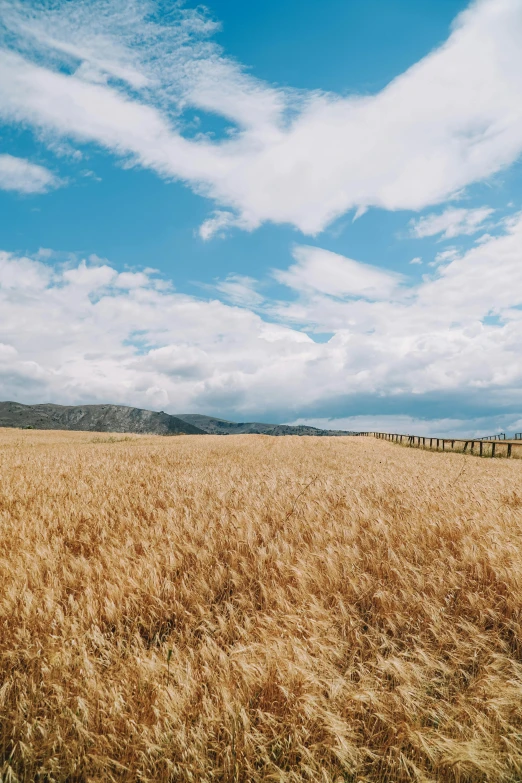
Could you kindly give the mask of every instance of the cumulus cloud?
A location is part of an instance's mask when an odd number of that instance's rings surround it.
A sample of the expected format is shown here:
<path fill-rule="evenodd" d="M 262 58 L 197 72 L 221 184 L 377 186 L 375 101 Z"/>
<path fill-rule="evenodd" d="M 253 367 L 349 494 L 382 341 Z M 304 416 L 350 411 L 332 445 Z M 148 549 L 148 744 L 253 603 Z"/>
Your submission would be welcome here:
<path fill-rule="evenodd" d="M 63 184 L 53 173 L 43 166 L 32 163 L 26 159 L 13 156 L 9 154 L 0 154 L 0 189 L 8 191 L 15 191 L 25 194 L 31 194 L 44 193 Z"/>
<path fill-rule="evenodd" d="M 440 234 L 445 239 L 450 239 L 462 235 L 472 235 L 481 230 L 485 221 L 494 213 L 494 209 L 485 207 L 470 209 L 449 207 L 440 214 L 432 214 L 410 221 L 410 235 L 417 238 L 431 237 Z"/>
<path fill-rule="evenodd" d="M 29 258 L 0 253 L 0 397 L 31 401 L 52 400 L 69 403 L 111 401 L 169 410 L 210 412 L 239 416 L 312 416 L 326 417 L 331 408 L 384 399 L 410 408 L 414 399 L 447 399 L 445 412 L 438 417 L 457 420 L 451 411 L 456 394 L 465 400 L 465 406 L 519 412 L 512 419 L 520 419 L 522 319 L 522 214 L 507 222 L 503 234 L 476 246 L 438 268 L 419 283 L 316 248 L 295 247 L 293 264 L 276 274 L 289 293 L 286 300 L 256 299 L 256 281 L 239 276 L 228 278 L 216 293 L 230 302 L 185 296 L 164 285 L 152 269 L 140 272 L 119 272 L 107 261 L 52 264 L 52 257 Z M 314 331 L 333 335 L 325 343 L 313 340 Z"/>
<path fill-rule="evenodd" d="M 85 2 L 23 3 L 3 0 L 1 7 L 4 26 L 3 46 L 0 50 L 0 114 L 6 121 L 27 123 L 39 132 L 76 143 L 94 142 L 128 161 L 152 169 L 165 178 L 179 178 L 221 207 L 201 226 L 201 236 L 206 239 L 233 223 L 250 230 L 266 221 L 291 224 L 314 236 L 338 216 L 353 208 L 361 215 L 367 207 L 420 210 L 441 201 L 511 164 L 522 152 L 522 7 L 519 0 L 478 0 L 456 19 L 447 42 L 395 79 L 378 94 L 345 96 L 278 89 L 254 78 L 222 52 L 210 38 L 218 25 L 201 10 L 174 6 L 168 25 L 155 16 L 156 4 L 134 0 L 92 0 Z M 230 133 L 216 140 L 205 134 L 192 138 L 184 134 L 184 114 L 187 107 L 222 115 L 230 124 Z M 446 224 L 441 230 L 451 236 L 454 228 Z M 474 226 L 464 220 L 465 233 Z"/>
<path fill-rule="evenodd" d="M 2 338 L 0 377 L 0 397 L 35 401 L 46 399 L 67 402 L 112 400 L 124 403 L 175 410 L 206 409 L 210 406 L 255 404 L 252 395 L 253 388 L 258 402 L 277 385 L 278 377 L 292 378 L 292 366 L 297 376 L 316 349 L 314 342 L 305 334 L 280 325 L 267 323 L 247 309 L 227 305 L 217 300 L 206 301 L 165 290 L 152 271 L 137 273 L 119 273 L 107 264 L 90 264 L 85 261 L 66 267 L 6 253 L 0 253 L 0 323 Z"/>

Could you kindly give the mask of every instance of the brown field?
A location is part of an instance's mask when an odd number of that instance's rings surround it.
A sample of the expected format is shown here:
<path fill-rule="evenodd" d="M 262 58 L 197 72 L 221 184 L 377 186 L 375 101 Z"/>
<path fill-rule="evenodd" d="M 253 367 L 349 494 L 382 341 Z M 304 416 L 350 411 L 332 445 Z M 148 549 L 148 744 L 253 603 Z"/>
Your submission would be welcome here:
<path fill-rule="evenodd" d="M 124 437 L 75 433 L 0 430 L 0 781 L 81 782 L 108 781 L 192 783 L 270 781 L 353 781 L 482 781 L 522 782 L 522 462 L 419 451 L 370 438 L 273 438 L 261 436 Z"/>

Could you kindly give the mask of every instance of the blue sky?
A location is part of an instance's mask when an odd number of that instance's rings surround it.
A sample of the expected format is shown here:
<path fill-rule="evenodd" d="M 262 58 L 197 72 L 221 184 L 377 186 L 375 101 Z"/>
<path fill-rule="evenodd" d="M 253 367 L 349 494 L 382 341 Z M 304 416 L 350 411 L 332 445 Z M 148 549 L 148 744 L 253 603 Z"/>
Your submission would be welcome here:
<path fill-rule="evenodd" d="M 205 5 L 115 0 L 0 1 L 0 397 L 28 402 L 116 402 L 177 412 L 204 412 L 237 419 L 253 418 L 440 434 L 522 429 L 522 216 L 522 3 L 518 0 L 483 0 L 475 3 L 392 0 L 244 3 L 222 0 Z"/>

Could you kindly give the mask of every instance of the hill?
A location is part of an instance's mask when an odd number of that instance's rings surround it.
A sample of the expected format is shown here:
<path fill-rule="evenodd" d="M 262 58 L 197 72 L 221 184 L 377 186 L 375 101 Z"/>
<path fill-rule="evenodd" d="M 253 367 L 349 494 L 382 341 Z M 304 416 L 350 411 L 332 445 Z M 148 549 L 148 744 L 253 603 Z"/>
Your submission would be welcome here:
<path fill-rule="evenodd" d="M 49 430 L 69 430 L 167 435 L 184 434 L 203 434 L 203 430 L 192 424 L 166 413 L 119 405 L 94 405 L 66 406 L 51 404 L 25 405 L 9 401 L 0 403 L 0 427 L 16 427 Z"/>
<path fill-rule="evenodd" d="M 274 436 L 290 435 L 331 436 L 349 435 L 354 433 L 335 430 L 324 430 L 307 426 L 295 426 L 255 422 L 234 422 L 200 414 L 179 414 L 175 415 L 127 406 L 110 404 L 94 405 L 67 406 L 52 404 L 25 405 L 16 402 L 0 402 L 0 427 L 12 427 L 33 429 L 113 432 L 166 435 L 181 434 L 262 434 Z"/>
<path fill-rule="evenodd" d="M 274 436 L 293 435 L 324 436 L 343 436 L 355 434 L 351 432 L 335 430 L 325 430 L 309 426 L 301 425 L 297 426 L 254 422 L 234 422 L 200 414 L 176 414 L 177 418 L 198 427 L 206 433 L 223 435 L 234 434 L 262 434 Z"/>

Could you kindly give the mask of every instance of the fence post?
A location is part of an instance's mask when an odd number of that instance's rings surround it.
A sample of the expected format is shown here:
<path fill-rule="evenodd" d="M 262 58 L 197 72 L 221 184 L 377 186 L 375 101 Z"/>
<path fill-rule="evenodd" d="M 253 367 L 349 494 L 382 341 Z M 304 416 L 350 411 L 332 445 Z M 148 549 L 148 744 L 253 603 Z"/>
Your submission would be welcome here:
<path fill-rule="evenodd" d="M 467 449 L 469 443 L 470 442 L 466 441 L 464 446 L 463 453 L 465 453 Z"/>
<path fill-rule="evenodd" d="M 508 458 L 511 457 L 512 449 L 512 444 L 510 443 L 508 443 L 507 456 Z"/>
<path fill-rule="evenodd" d="M 483 455 L 483 441 L 481 440 L 479 444 L 479 454 L 481 458 Z"/>
<path fill-rule="evenodd" d="M 496 444 L 495 441 L 492 441 L 492 451 L 491 456 L 492 458 L 495 457 Z"/>
<path fill-rule="evenodd" d="M 474 440 L 473 442 L 472 440 L 471 445 L 470 453 L 473 454 L 474 448 Z"/>

